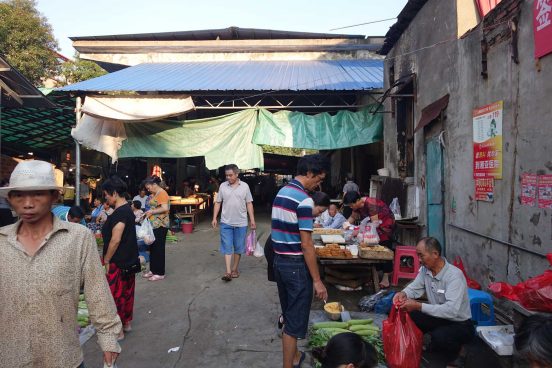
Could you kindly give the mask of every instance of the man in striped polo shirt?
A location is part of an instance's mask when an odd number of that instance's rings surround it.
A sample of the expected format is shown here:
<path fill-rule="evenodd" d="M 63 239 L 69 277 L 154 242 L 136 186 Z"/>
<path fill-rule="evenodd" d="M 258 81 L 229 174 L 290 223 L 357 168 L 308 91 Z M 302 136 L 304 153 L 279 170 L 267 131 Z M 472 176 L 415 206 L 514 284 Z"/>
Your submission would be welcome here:
<path fill-rule="evenodd" d="M 323 300 L 327 300 L 327 291 L 320 277 L 312 239 L 313 221 L 312 213 L 314 204 L 307 191 L 315 190 L 324 179 L 329 169 L 329 162 L 322 156 L 317 154 L 304 156 L 299 160 L 297 168 L 297 176 L 278 192 L 273 204 L 272 215 L 272 229 L 271 236 L 275 255 L 274 262 L 274 270 L 284 321 L 282 344 L 283 344 L 283 368 L 290 368 L 300 367 L 305 358 L 305 353 L 298 350 L 297 345 L 297 339 L 304 339 L 307 333 L 309 314 L 313 291 L 313 286 L 317 297 Z"/>

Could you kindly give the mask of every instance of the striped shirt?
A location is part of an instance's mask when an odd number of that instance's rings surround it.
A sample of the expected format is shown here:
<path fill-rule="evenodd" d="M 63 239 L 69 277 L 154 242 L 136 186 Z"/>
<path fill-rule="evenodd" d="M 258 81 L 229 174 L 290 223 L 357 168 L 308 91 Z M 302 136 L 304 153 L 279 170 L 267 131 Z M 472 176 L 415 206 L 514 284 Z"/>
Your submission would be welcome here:
<path fill-rule="evenodd" d="M 278 193 L 274 201 L 272 211 L 272 227 L 271 236 L 275 253 L 289 255 L 303 255 L 301 244 L 300 231 L 307 231 L 312 232 L 313 228 L 313 219 L 312 212 L 314 205 L 312 198 L 308 195 L 303 186 L 298 180 L 291 180 L 289 184 L 281 189 Z"/>

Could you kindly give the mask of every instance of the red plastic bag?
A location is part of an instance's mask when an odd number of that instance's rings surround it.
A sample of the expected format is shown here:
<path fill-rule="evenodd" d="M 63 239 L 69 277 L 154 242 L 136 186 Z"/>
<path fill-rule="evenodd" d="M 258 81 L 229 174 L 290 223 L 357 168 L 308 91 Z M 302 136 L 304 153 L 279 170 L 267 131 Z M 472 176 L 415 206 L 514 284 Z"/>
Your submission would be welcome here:
<path fill-rule="evenodd" d="M 468 288 L 481 290 L 482 289 L 480 284 L 476 281 L 468 277 L 464 267 L 463 262 L 460 256 L 456 256 L 454 260 L 453 265 L 460 269 L 464 275 L 465 276 Z"/>
<path fill-rule="evenodd" d="M 406 311 L 400 310 L 393 306 L 389 316 L 383 323 L 383 327 L 382 331 L 384 350 L 386 360 L 388 368 L 419 368 L 421 359 L 423 340 L 423 333 L 414 323 Z"/>
<path fill-rule="evenodd" d="M 524 307 L 529 310 L 547 312 L 552 312 L 552 270 L 547 270 L 540 275 L 528 279 L 513 286 L 504 282 L 492 283 L 488 287 L 495 296 L 509 299 L 514 301 L 518 301 Z M 546 256 L 552 267 L 552 252 Z"/>

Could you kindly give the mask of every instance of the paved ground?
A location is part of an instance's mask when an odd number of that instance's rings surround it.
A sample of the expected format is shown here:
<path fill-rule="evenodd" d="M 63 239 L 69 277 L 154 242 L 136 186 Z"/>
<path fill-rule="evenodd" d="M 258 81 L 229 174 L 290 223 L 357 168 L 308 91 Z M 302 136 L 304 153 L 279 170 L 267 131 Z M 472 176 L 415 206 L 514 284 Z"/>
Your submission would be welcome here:
<path fill-rule="evenodd" d="M 121 343 L 123 351 L 118 362 L 120 368 L 183 367 L 203 366 L 208 367 L 281 367 L 280 339 L 276 336 L 275 323 L 279 310 L 276 285 L 266 280 L 266 262 L 264 258 L 244 257 L 241 264 L 241 276 L 228 283 L 220 280 L 224 270 L 223 258 L 218 252 L 218 233 L 210 228 L 208 218 L 204 218 L 192 235 L 178 233 L 179 243 L 167 243 L 167 278 L 159 282 L 150 282 L 138 276 L 137 281 L 133 329 Z M 84 346 L 86 367 L 101 367 L 101 354 L 95 335 Z M 258 215 L 258 236 L 264 244 L 269 228 L 269 218 Z M 178 352 L 166 352 L 173 347 L 181 347 Z"/>

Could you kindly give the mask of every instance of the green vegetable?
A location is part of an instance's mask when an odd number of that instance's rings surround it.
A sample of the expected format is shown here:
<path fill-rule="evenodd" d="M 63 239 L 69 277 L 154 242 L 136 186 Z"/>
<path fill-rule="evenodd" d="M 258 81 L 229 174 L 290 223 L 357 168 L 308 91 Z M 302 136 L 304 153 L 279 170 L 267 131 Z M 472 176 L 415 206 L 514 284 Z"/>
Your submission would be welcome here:
<path fill-rule="evenodd" d="M 369 325 L 354 325 L 349 327 L 349 330 L 355 332 L 355 331 L 364 330 L 372 330 L 379 331 L 379 329 L 377 326 Z"/>
<path fill-rule="evenodd" d="M 348 323 L 346 322 L 317 322 L 319 323 L 314 323 L 313 326 L 314 329 L 327 328 L 340 328 L 345 329 L 348 327 Z"/>
<path fill-rule="evenodd" d="M 352 332 L 346 329 L 338 328 L 323 328 L 319 330 L 322 330 L 327 333 L 331 333 L 340 332 Z"/>
<path fill-rule="evenodd" d="M 352 319 L 347 322 L 349 326 L 358 325 L 364 325 L 371 324 L 373 323 L 373 319 L 362 319 L 356 320 Z"/>
<path fill-rule="evenodd" d="M 366 329 L 362 330 L 354 331 L 354 333 L 360 336 L 366 336 L 373 335 L 377 336 L 379 335 L 379 331 L 369 329 Z"/>

